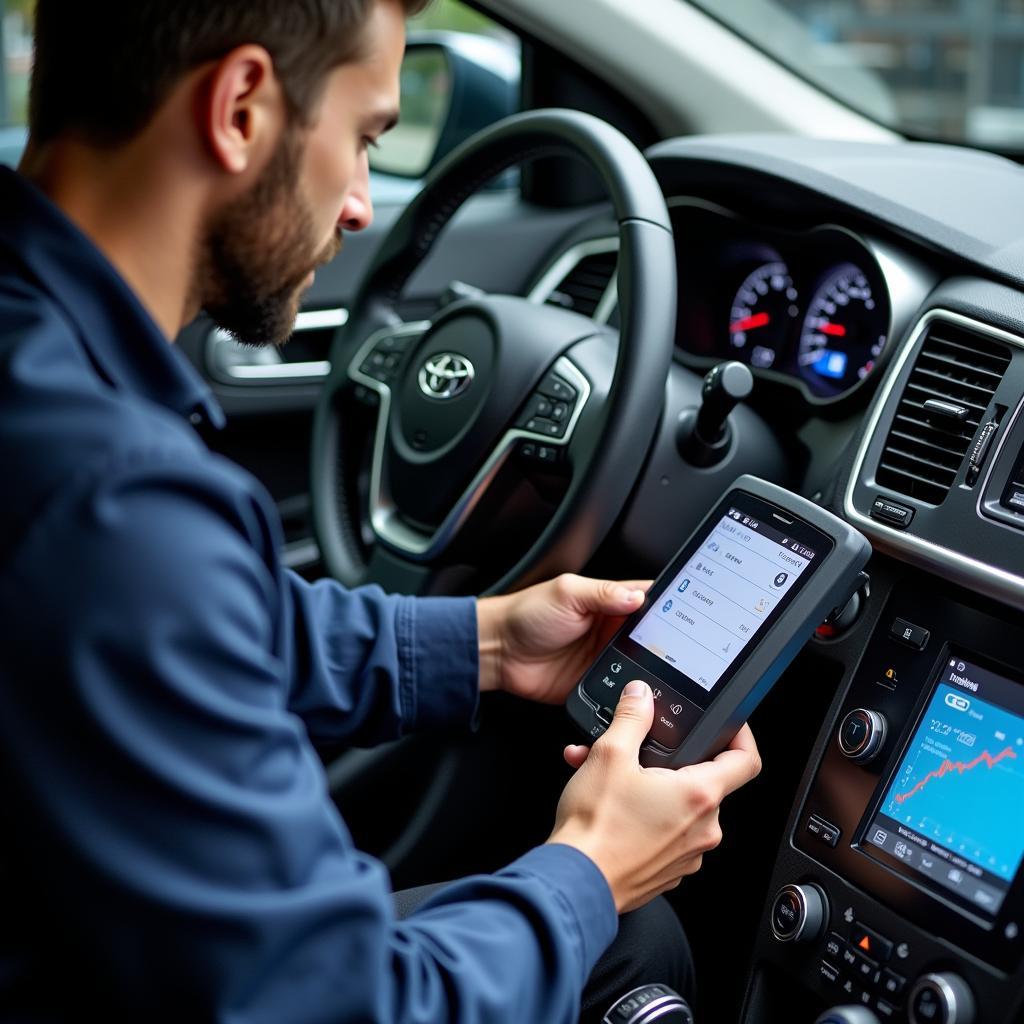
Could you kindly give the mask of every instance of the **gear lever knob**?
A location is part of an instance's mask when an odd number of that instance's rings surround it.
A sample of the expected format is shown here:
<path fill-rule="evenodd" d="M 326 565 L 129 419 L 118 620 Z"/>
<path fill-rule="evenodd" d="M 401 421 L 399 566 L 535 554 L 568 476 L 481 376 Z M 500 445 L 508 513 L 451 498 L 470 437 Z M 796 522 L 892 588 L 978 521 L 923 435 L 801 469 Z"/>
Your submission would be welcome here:
<path fill-rule="evenodd" d="M 727 421 L 730 414 L 737 404 L 747 398 L 753 390 L 754 378 L 749 368 L 741 362 L 731 361 L 718 364 L 704 378 L 701 394 L 702 403 L 699 409 L 686 409 L 680 416 L 677 428 L 677 446 L 682 456 L 693 465 L 707 468 L 723 460 L 729 449 L 731 439 Z"/>
<path fill-rule="evenodd" d="M 705 376 L 702 391 L 702 404 L 698 412 L 695 430 L 701 439 L 711 446 L 721 441 L 726 428 L 726 421 L 733 408 L 751 394 L 754 383 L 752 372 L 745 364 L 735 361 L 719 363 Z"/>

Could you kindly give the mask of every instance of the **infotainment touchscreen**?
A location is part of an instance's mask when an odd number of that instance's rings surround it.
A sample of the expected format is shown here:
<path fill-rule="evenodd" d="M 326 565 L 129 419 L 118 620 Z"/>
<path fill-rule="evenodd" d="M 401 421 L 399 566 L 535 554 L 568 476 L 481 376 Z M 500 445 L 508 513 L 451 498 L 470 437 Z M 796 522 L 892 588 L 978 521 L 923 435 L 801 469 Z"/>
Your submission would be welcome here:
<path fill-rule="evenodd" d="M 973 663 L 968 655 L 949 654 L 933 687 L 914 731 L 862 839 L 862 849 L 883 860 L 966 909 L 992 917 L 998 914 L 1024 857 L 1024 684 Z"/>
<path fill-rule="evenodd" d="M 788 534 L 738 508 L 730 507 L 630 634 L 631 639 L 709 692 L 808 569 L 813 567 L 816 551 Z"/>

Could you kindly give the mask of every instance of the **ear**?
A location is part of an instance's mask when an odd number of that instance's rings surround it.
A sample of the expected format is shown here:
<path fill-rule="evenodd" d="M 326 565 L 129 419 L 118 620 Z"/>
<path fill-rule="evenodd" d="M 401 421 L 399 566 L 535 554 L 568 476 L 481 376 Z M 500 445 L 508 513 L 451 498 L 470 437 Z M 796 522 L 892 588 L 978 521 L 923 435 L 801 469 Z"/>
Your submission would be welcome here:
<path fill-rule="evenodd" d="M 239 175 L 261 163 L 266 154 L 272 152 L 285 122 L 284 98 L 269 53 L 262 46 L 246 45 L 234 49 L 212 66 L 200 99 L 199 124 L 208 150 L 220 167 L 232 175 Z"/>

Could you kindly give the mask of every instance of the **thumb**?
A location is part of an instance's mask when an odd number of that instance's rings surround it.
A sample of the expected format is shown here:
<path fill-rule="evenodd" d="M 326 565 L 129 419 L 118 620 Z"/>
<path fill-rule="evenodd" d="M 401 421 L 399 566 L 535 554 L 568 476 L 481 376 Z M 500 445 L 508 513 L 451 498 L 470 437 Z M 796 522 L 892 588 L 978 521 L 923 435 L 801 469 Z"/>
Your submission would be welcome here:
<path fill-rule="evenodd" d="M 652 726 L 654 714 L 654 703 L 652 691 L 648 684 L 640 680 L 632 680 L 625 686 L 616 708 L 613 720 L 605 734 L 618 747 L 627 748 L 631 751 L 638 751 Z"/>
<path fill-rule="evenodd" d="M 642 606 L 647 589 L 650 585 L 650 581 L 616 581 L 583 577 L 574 577 L 571 596 L 579 611 L 615 616 L 625 616 Z"/>

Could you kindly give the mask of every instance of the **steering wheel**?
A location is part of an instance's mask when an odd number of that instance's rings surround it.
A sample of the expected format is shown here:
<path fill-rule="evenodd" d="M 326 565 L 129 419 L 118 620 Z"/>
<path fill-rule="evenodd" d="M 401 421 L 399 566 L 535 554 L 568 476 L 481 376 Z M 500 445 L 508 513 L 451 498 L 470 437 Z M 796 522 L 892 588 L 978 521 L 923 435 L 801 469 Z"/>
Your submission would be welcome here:
<path fill-rule="evenodd" d="M 590 114 L 552 109 L 512 116 L 466 142 L 439 165 L 387 235 L 368 270 L 346 324 L 331 342 L 331 369 L 318 402 L 313 429 L 311 490 L 314 527 L 327 570 L 349 587 L 371 582 L 405 593 L 435 593 L 455 590 L 444 556 L 467 531 L 492 548 L 502 541 L 473 521 L 498 473 L 521 472 L 529 460 L 554 462 L 567 480 L 553 515 L 490 589 L 496 592 L 520 587 L 563 571 L 581 569 L 609 531 L 631 492 L 658 425 L 673 346 L 676 314 L 675 250 L 667 209 L 655 176 L 640 152 L 617 130 Z M 396 309 L 401 291 L 457 210 L 480 187 L 512 166 L 540 158 L 566 155 L 584 159 L 596 171 L 610 195 L 619 236 L 618 284 L 621 328 L 616 346 L 614 333 L 575 313 L 512 296 L 480 295 L 451 303 L 429 322 L 403 323 Z M 366 434 L 351 427 L 370 402 L 373 438 L 369 479 L 361 468 Z"/>

